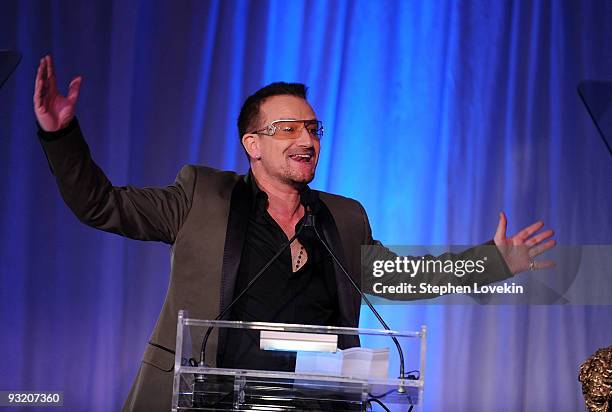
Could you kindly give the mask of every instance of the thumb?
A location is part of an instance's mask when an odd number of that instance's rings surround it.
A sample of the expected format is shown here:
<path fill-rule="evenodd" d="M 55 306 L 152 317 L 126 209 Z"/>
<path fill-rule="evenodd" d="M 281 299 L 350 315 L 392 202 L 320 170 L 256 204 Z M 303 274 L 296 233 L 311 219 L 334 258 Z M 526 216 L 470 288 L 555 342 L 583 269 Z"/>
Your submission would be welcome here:
<path fill-rule="evenodd" d="M 68 100 L 71 104 L 75 104 L 78 98 L 80 88 L 82 81 L 82 76 L 77 76 L 70 82 L 69 86 L 69 90 L 67 98 Z"/>
<path fill-rule="evenodd" d="M 495 243 L 506 240 L 507 221 L 505 213 L 502 211 L 499 216 L 499 220 L 498 224 L 494 238 Z"/>

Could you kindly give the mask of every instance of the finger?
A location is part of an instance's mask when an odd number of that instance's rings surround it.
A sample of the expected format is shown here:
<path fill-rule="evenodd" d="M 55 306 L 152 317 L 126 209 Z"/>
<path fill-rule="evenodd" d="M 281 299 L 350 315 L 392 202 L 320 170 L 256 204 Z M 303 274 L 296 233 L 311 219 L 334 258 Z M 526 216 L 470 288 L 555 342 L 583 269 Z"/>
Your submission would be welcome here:
<path fill-rule="evenodd" d="M 74 104 L 77 100 L 79 93 L 80 87 L 82 83 L 82 78 L 81 76 L 77 76 L 70 82 L 68 95 L 67 97 L 70 103 Z"/>
<path fill-rule="evenodd" d="M 521 230 L 515 237 L 523 241 L 534 233 L 536 232 L 544 226 L 544 224 L 542 221 L 538 221 Z"/>
<path fill-rule="evenodd" d="M 532 258 L 537 256 L 541 254 L 550 249 L 556 245 L 556 241 L 551 239 L 546 242 L 542 244 L 540 244 L 529 249 L 529 256 Z"/>
<path fill-rule="evenodd" d="M 56 94 L 57 92 L 57 87 L 55 71 L 52 58 L 49 54 L 46 58 L 47 62 L 47 72 L 48 84 L 49 94 Z"/>
<path fill-rule="evenodd" d="M 53 63 L 52 59 L 50 55 L 48 55 L 44 58 L 46 59 L 47 67 L 47 78 L 51 78 L 55 75 L 54 70 Z"/>
<path fill-rule="evenodd" d="M 41 80 L 42 80 L 43 69 L 44 65 L 44 59 L 41 59 L 38 66 L 36 76 L 36 81 Z"/>
<path fill-rule="evenodd" d="M 46 79 L 47 75 L 47 68 L 46 57 L 41 58 L 41 59 L 39 67 L 43 68 L 42 69 L 41 76 L 43 80 Z"/>
<path fill-rule="evenodd" d="M 46 105 L 47 99 L 49 92 L 49 85 L 47 79 L 47 62 L 45 57 L 43 57 L 39 65 L 39 69 L 37 73 L 37 78 L 36 91 L 38 103 L 38 109 L 41 113 L 45 113 L 47 109 Z"/>
<path fill-rule="evenodd" d="M 496 231 L 494 238 L 494 240 L 498 241 L 502 241 L 506 239 L 507 220 L 504 212 L 500 212 L 498 225 Z"/>
<path fill-rule="evenodd" d="M 546 269 L 556 267 L 556 263 L 555 262 L 550 260 L 545 260 L 547 261 L 539 261 L 535 262 L 534 260 L 534 269 L 537 270 Z"/>
<path fill-rule="evenodd" d="M 47 78 L 48 66 L 46 59 L 47 58 L 42 58 L 40 68 L 41 66 L 41 79 L 43 82 L 43 86 L 46 86 L 47 82 Z"/>
<path fill-rule="evenodd" d="M 547 230 L 528 239 L 525 243 L 526 245 L 530 247 L 535 245 L 541 242 L 546 239 L 551 237 L 554 235 L 554 231 L 550 229 Z"/>
<path fill-rule="evenodd" d="M 41 94 L 42 90 L 43 82 L 42 77 L 43 65 L 43 61 L 41 58 L 41 61 L 38 67 L 36 76 L 35 80 L 34 99 L 34 103 L 36 108 L 40 107 L 42 104 Z"/>
<path fill-rule="evenodd" d="M 43 84 L 42 80 L 37 80 L 35 84 L 35 87 L 33 99 L 34 104 L 37 109 L 42 107 L 42 98 L 41 96 Z"/>

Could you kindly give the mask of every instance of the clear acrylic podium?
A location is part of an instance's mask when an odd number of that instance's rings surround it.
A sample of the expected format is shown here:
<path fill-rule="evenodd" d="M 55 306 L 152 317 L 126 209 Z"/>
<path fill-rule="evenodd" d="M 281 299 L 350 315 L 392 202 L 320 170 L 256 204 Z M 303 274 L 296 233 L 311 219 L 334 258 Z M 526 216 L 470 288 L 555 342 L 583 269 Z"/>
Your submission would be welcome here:
<path fill-rule="evenodd" d="M 422 326 L 419 332 L 406 332 L 339 327 L 253 322 L 215 321 L 189 318 L 185 311 L 179 310 L 174 371 L 172 411 L 350 411 L 385 410 L 380 404 L 393 411 L 416 411 L 423 399 L 426 341 L 426 327 Z M 197 362 L 203 337 L 212 326 L 220 334 L 247 333 L 251 336 L 256 335 L 261 346 L 256 350 L 266 350 L 266 356 L 293 356 L 295 363 L 290 370 L 264 370 L 198 366 Z M 378 370 L 377 376 L 369 376 L 354 368 L 350 374 L 328 370 L 329 362 L 323 362 L 321 370 L 314 369 L 294 371 L 295 365 L 302 364 L 300 356 L 315 356 L 324 352 L 333 357 L 333 341 L 358 337 L 362 348 L 388 348 L 389 360 L 387 372 Z M 390 336 L 395 336 L 403 349 L 406 367 L 405 379 L 399 379 L 399 365 L 396 348 Z M 284 347 L 276 351 L 267 349 L 285 345 L 288 341 L 277 339 L 279 333 L 290 336 L 289 342 L 292 347 L 288 350 Z M 297 342 L 293 340 L 295 336 L 299 338 Z"/>

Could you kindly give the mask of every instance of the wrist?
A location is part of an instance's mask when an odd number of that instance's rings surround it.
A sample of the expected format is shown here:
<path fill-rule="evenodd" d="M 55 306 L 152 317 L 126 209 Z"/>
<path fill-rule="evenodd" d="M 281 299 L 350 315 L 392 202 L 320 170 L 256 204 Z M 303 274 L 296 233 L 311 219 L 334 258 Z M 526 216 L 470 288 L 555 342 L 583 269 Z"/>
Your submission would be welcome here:
<path fill-rule="evenodd" d="M 37 133 L 39 137 L 43 140 L 48 141 L 56 140 L 61 138 L 69 134 L 76 128 L 79 126 L 76 116 L 74 116 L 68 124 L 55 131 L 47 131 L 43 129 L 38 121 L 36 122 L 37 128 Z"/>

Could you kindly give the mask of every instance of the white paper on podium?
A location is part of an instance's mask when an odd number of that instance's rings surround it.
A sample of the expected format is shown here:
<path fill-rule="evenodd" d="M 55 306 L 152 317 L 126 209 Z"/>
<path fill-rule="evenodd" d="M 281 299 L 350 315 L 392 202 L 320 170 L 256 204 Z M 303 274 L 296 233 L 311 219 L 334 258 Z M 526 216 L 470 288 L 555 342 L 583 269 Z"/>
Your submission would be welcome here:
<path fill-rule="evenodd" d="M 364 378 L 387 378 L 389 362 L 389 348 L 375 349 L 356 347 L 344 350 L 339 350 L 335 353 L 313 352 L 297 352 L 295 373 L 306 373 Z"/>

